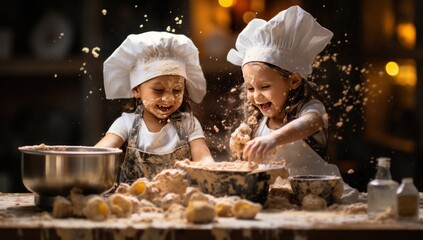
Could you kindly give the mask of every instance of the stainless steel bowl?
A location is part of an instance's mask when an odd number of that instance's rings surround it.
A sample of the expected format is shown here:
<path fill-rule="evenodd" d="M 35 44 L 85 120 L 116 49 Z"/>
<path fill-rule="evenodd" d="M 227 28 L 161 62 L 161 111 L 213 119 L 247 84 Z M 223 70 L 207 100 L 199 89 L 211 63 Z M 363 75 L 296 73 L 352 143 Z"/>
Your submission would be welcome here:
<path fill-rule="evenodd" d="M 22 152 L 21 165 L 21 170 L 23 185 L 30 191 L 36 194 L 35 200 L 37 205 L 50 205 L 48 198 L 52 198 L 58 195 L 64 196 L 68 196 L 72 188 L 80 188 L 84 194 L 101 194 L 110 191 L 116 183 L 119 166 L 119 161 L 122 150 L 115 148 L 102 148 L 82 146 L 56 146 L 37 145 L 33 146 L 24 146 L 18 148 Z M 47 200 L 43 204 L 43 199 Z"/>

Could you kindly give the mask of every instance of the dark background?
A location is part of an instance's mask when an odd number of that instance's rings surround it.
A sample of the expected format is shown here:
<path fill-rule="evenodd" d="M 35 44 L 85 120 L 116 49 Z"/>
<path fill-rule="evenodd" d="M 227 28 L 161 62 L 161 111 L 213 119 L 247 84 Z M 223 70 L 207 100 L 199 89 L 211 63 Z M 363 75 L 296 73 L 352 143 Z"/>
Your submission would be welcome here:
<path fill-rule="evenodd" d="M 208 93 L 203 103 L 195 106 L 197 116 L 207 134 L 210 147 L 217 160 L 228 157 L 227 145 L 228 137 L 238 120 L 235 111 L 238 101 L 237 91 L 230 91 L 242 83 L 240 69 L 227 63 L 224 57 L 209 54 L 205 39 L 196 26 L 198 2 L 194 0 L 168 1 L 163 0 L 129 1 L 96 0 L 88 1 L 31 1 L 17 0 L 1 3 L 0 12 L 0 73 L 0 192 L 25 192 L 20 175 L 20 157 L 19 146 L 44 143 L 51 145 L 94 145 L 101 137 L 121 111 L 121 102 L 105 100 L 102 79 L 102 63 L 129 34 L 153 30 L 164 31 L 170 26 L 178 33 L 183 33 L 191 37 L 200 50 L 201 63 L 208 82 Z M 418 14 L 423 8 L 421 1 L 405 1 L 385 0 L 370 4 L 364 0 L 328 1 L 315 0 L 293 1 L 262 0 L 266 8 L 256 16 L 268 20 L 276 13 L 291 5 L 298 4 L 318 19 L 319 23 L 334 32 L 334 38 L 322 55 L 333 57 L 324 61 L 314 71 L 311 79 L 322 86 L 322 92 L 326 94 L 327 107 L 331 117 L 330 144 L 330 161 L 338 165 L 346 182 L 364 192 L 367 183 L 375 174 L 375 158 L 382 156 L 392 157 L 392 177 L 399 182 L 404 177 L 413 177 L 419 189 L 423 191 L 422 168 L 423 141 L 422 136 L 423 110 L 418 106 L 422 99 L 422 79 L 421 74 L 423 19 Z M 368 102 L 377 102 L 384 95 L 388 100 L 378 104 L 364 104 L 372 89 L 366 87 L 377 69 L 378 64 L 396 59 L 413 59 L 417 70 L 417 83 L 412 87 L 413 95 L 388 94 L 378 93 Z M 376 21 L 394 24 L 405 18 L 414 23 L 416 30 L 416 43 L 412 49 L 405 49 L 394 36 L 371 45 L 370 39 L 377 39 L 378 32 L 369 31 Z M 229 11 L 230 23 L 224 30 L 229 33 L 228 42 L 215 40 L 211 46 L 233 47 L 236 35 L 245 25 L 238 13 L 253 0 L 237 1 L 238 6 Z M 372 137 L 374 122 L 385 126 L 382 137 Z M 380 118 L 368 117 L 367 112 L 379 112 L 379 106 L 388 104 L 390 111 L 380 112 Z M 99 57 L 80 51 L 84 47 L 100 47 Z M 380 9 L 392 14 L 394 18 L 380 19 L 377 14 Z M 412 13 L 403 13 L 400 9 L 407 4 L 412 4 Z M 412 108 L 406 108 L 401 104 L 404 98 L 412 102 Z M 384 136 L 390 136 L 402 141 L 386 143 Z M 175 16 L 183 16 L 183 24 L 175 24 Z M 56 17 L 45 25 L 40 24 L 48 16 Z M 356 85 L 363 87 L 364 91 L 352 91 Z M 217 4 L 217 0 L 205 0 L 211 4 Z M 341 98 L 344 104 L 340 106 L 336 104 Z M 400 92 L 401 88 L 393 86 L 393 90 Z M 101 14 L 103 9 L 107 9 L 107 15 Z M 339 121 L 343 123 L 342 127 L 336 126 Z M 42 41 L 33 40 L 40 36 Z M 368 13 L 374 11 L 374 16 Z"/>

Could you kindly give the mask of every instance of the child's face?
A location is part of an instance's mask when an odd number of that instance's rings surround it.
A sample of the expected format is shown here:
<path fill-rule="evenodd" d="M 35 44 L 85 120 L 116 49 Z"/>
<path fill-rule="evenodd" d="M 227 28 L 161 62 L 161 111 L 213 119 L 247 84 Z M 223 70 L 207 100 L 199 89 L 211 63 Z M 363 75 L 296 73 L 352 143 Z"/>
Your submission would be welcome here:
<path fill-rule="evenodd" d="M 164 119 L 168 117 L 180 107 L 182 103 L 183 99 L 185 85 L 185 81 L 183 77 L 179 76 L 169 75 L 162 76 L 156 77 L 140 85 L 133 89 L 133 94 L 135 98 L 140 98 L 144 106 L 144 110 L 149 112 L 159 119 Z"/>
<path fill-rule="evenodd" d="M 292 84 L 290 80 L 283 77 L 280 72 L 262 63 L 252 62 L 244 65 L 242 70 L 246 88 L 247 90 L 247 97 L 250 102 L 257 107 L 258 107 L 263 115 L 270 118 L 275 117 L 282 117 L 282 109 L 287 99 L 288 93 L 292 86 Z"/>

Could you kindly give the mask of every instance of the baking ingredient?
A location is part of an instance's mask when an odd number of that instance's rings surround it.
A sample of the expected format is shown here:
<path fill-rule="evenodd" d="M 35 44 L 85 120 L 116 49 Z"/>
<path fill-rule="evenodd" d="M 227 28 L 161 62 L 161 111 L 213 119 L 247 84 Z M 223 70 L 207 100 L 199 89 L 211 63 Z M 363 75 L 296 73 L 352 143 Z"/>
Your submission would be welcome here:
<path fill-rule="evenodd" d="M 301 204 L 303 210 L 313 211 L 325 209 L 327 207 L 327 203 L 326 200 L 314 194 L 307 194 L 306 197 L 305 195 Z"/>
<path fill-rule="evenodd" d="M 256 216 L 258 212 L 262 210 L 262 206 L 260 204 L 249 201 L 244 199 L 240 199 L 234 203 L 232 210 L 234 214 L 237 219 L 254 219 Z"/>
<path fill-rule="evenodd" d="M 58 218 L 64 218 L 71 217 L 72 215 L 72 204 L 67 198 L 60 196 L 56 196 L 53 202 L 52 211 L 52 213 L 53 217 Z"/>
<path fill-rule="evenodd" d="M 88 219 L 96 221 L 102 221 L 106 219 L 110 216 L 111 212 L 110 208 L 106 202 L 102 197 L 98 196 L 91 196 L 87 201 L 82 211 L 84 216 Z"/>
<path fill-rule="evenodd" d="M 368 194 L 367 198 L 368 210 L 368 218 L 373 219 L 380 213 L 387 212 L 387 209 L 391 209 L 391 212 L 394 213 L 393 217 L 395 217 L 397 206 L 397 199 L 396 192 L 398 187 L 398 183 L 392 179 L 390 172 L 390 159 L 383 157 L 377 159 L 377 170 L 376 174 L 375 179 L 369 182 L 367 188 Z"/>
<path fill-rule="evenodd" d="M 130 189 L 131 194 L 138 197 L 140 199 L 150 199 L 152 195 L 152 188 L 150 183 L 148 179 L 146 178 L 140 178 L 131 184 Z"/>
<path fill-rule="evenodd" d="M 112 213 L 116 216 L 120 218 L 127 217 L 132 214 L 133 210 L 133 204 L 129 197 L 126 195 L 118 193 L 113 193 L 107 200 L 108 203 Z"/>
<path fill-rule="evenodd" d="M 155 176 L 151 182 L 152 187 L 156 188 L 161 192 L 165 193 L 172 192 L 178 194 L 184 194 L 186 189 L 187 188 L 189 184 L 187 180 L 185 179 L 186 175 L 186 174 L 183 170 L 177 169 L 165 169 Z"/>
<path fill-rule="evenodd" d="M 186 209 L 186 218 L 188 222 L 193 223 L 211 223 L 214 219 L 216 215 L 215 210 L 213 205 L 206 201 L 190 201 Z"/>
<path fill-rule="evenodd" d="M 417 221 L 419 213 L 419 193 L 417 189 L 413 183 L 413 178 L 402 178 L 402 182 L 397 191 L 397 200 L 398 220 L 403 221 Z"/>
<path fill-rule="evenodd" d="M 242 153 L 245 145 L 251 138 L 250 136 L 252 132 L 252 129 L 245 123 L 241 123 L 241 125 L 231 134 L 230 143 L 229 142 L 231 151 L 235 153 L 238 160 L 242 158 Z"/>

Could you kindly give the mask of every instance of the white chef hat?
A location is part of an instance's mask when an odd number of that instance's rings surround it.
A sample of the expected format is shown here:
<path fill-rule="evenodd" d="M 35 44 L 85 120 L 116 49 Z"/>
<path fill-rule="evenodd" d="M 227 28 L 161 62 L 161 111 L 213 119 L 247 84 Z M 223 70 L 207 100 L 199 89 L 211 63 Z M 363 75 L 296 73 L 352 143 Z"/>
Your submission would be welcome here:
<path fill-rule="evenodd" d="M 152 31 L 139 34 L 133 34 L 129 35 L 104 63 L 104 86 L 107 99 L 131 98 L 133 88 L 155 77 L 166 75 L 178 75 L 186 78 L 186 85 L 190 99 L 197 103 L 201 102 L 206 93 L 206 81 L 200 65 L 198 49 L 189 38 L 184 35 L 165 32 L 158 32 Z"/>
<path fill-rule="evenodd" d="M 236 41 L 236 49 L 231 49 L 227 56 L 227 60 L 235 65 L 242 66 L 247 63 L 255 61 L 268 63 L 274 65 L 291 72 L 298 72 L 302 78 L 307 79 L 308 75 L 312 72 L 312 65 L 316 57 L 325 47 L 333 36 L 333 33 L 319 24 L 313 17 L 313 16 L 298 6 L 293 6 L 277 14 L 277 15 L 267 22 L 261 19 L 253 19 L 239 35 Z"/>

